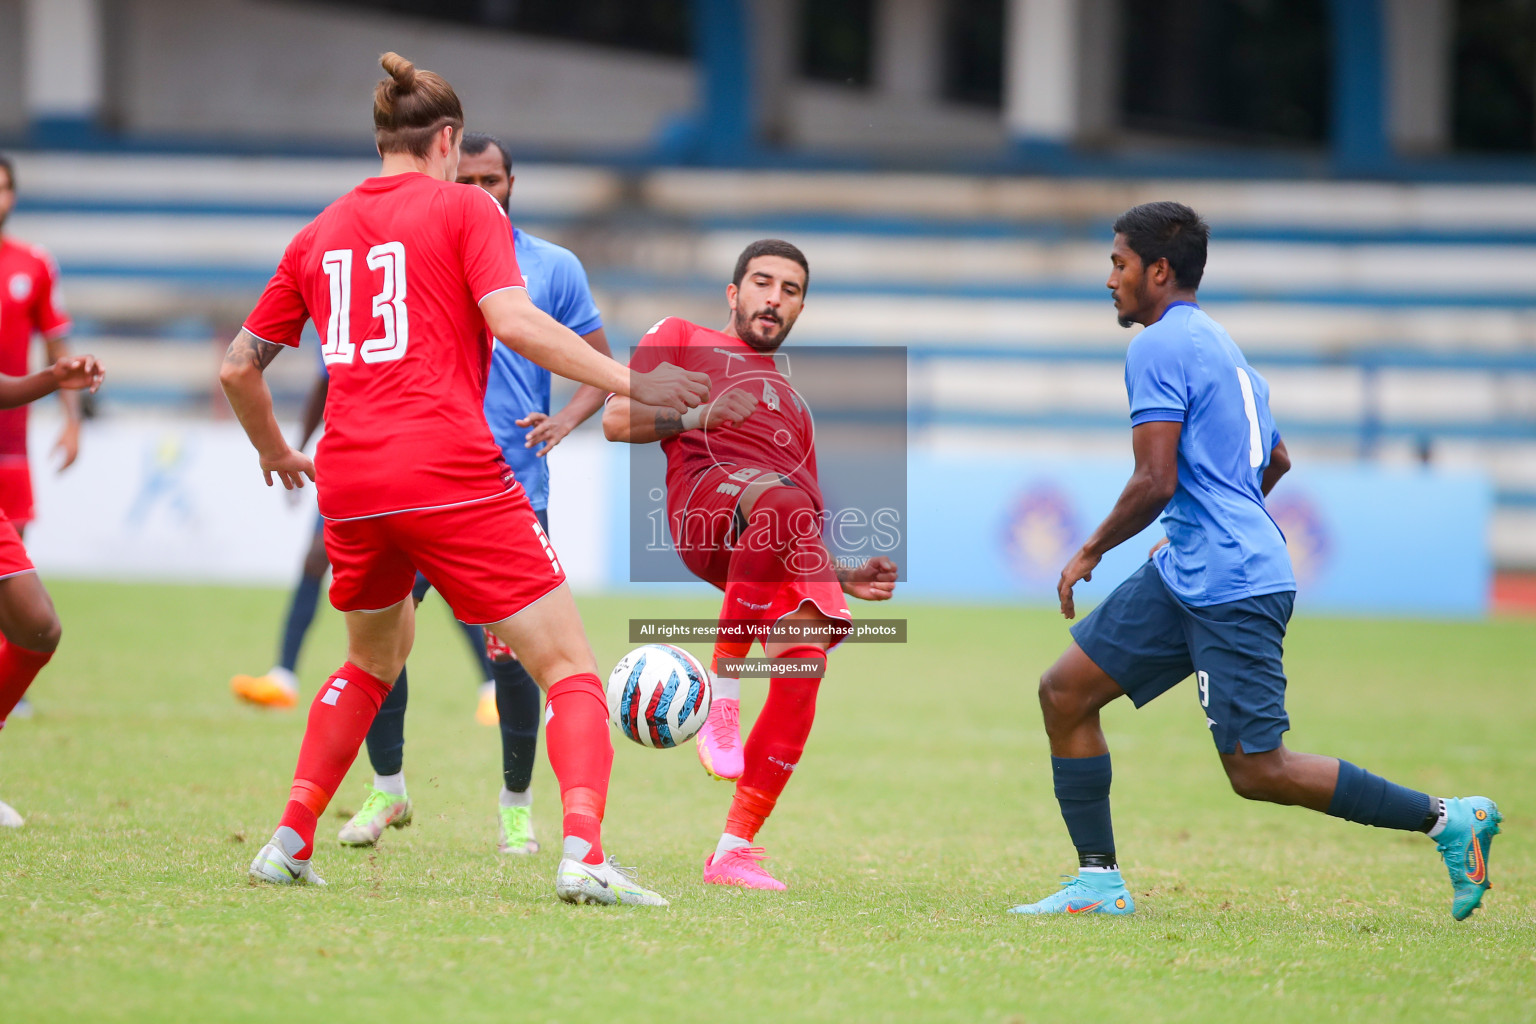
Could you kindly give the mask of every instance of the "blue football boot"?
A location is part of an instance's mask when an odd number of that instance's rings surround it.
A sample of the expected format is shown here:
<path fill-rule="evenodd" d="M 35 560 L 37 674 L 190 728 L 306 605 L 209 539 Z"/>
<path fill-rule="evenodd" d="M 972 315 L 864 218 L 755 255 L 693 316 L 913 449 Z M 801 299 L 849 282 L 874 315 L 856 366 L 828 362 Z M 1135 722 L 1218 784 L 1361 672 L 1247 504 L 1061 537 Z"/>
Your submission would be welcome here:
<path fill-rule="evenodd" d="M 1109 872 L 1091 872 L 1083 875 L 1067 876 L 1060 890 L 1036 903 L 1012 907 L 1008 912 L 1018 914 L 1059 914 L 1079 915 L 1092 914 L 1129 915 L 1135 911 L 1134 901 L 1125 886 L 1120 873 L 1117 869 Z"/>
<path fill-rule="evenodd" d="M 1479 907 L 1484 894 L 1490 887 L 1488 861 L 1493 837 L 1500 832 L 1501 815 L 1495 803 L 1486 797 L 1467 797 L 1446 799 L 1446 826 L 1435 839 L 1438 850 L 1447 868 L 1453 888 L 1452 917 L 1458 921 L 1465 920 Z"/>

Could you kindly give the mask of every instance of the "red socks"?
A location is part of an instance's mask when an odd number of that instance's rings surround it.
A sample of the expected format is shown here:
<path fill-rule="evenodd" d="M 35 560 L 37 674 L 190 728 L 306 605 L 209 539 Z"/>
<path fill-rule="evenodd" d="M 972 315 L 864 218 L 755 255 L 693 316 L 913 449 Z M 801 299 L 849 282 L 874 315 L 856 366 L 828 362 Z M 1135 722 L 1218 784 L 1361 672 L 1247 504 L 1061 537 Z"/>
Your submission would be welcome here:
<path fill-rule="evenodd" d="M 302 860 L 311 858 L 317 821 L 351 766 L 380 706 L 390 691 L 389 684 L 370 675 L 348 662 L 334 673 L 312 702 L 289 800 L 278 827 L 290 827 L 302 840 L 302 848 L 289 856 Z"/>
<path fill-rule="evenodd" d="M 751 841 L 773 809 L 803 753 L 814 719 L 816 698 L 820 679 L 812 677 L 775 676 L 771 679 L 768 698 L 749 735 L 743 750 L 744 766 L 727 819 L 726 833 Z M 820 647 L 802 646 L 785 651 L 781 659 L 820 659 L 824 665 L 826 654 Z"/>
<path fill-rule="evenodd" d="M 585 840 L 591 846 L 583 860 L 592 864 L 602 863 L 601 828 L 613 759 L 607 703 L 604 690 L 596 674 L 586 673 L 562 679 L 549 688 L 546 718 L 546 748 L 561 791 L 564 836 Z"/>
<path fill-rule="evenodd" d="M 52 651 L 42 652 L 29 649 L 7 641 L 0 641 L 0 727 L 23 696 L 36 676 L 53 655 Z"/>

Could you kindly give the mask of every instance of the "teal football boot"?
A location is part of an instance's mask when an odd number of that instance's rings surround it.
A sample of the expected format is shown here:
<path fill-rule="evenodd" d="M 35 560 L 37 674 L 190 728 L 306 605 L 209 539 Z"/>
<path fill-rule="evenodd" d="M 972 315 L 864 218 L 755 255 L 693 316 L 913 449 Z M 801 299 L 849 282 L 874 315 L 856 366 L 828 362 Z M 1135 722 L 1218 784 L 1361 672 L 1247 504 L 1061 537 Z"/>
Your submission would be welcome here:
<path fill-rule="evenodd" d="M 1092 914 L 1127 915 L 1134 913 L 1135 905 L 1118 870 L 1108 872 L 1094 872 L 1087 875 L 1067 876 L 1060 890 L 1036 903 L 1012 907 L 1008 912 L 1018 914 L 1059 914 L 1079 915 Z"/>
<path fill-rule="evenodd" d="M 1435 839 L 1438 850 L 1446 866 L 1453 888 L 1452 916 L 1457 921 L 1465 920 L 1479 907 L 1484 894 L 1490 887 L 1488 864 L 1492 840 L 1500 831 L 1501 814 L 1493 801 L 1481 796 L 1446 799 L 1446 826 Z"/>

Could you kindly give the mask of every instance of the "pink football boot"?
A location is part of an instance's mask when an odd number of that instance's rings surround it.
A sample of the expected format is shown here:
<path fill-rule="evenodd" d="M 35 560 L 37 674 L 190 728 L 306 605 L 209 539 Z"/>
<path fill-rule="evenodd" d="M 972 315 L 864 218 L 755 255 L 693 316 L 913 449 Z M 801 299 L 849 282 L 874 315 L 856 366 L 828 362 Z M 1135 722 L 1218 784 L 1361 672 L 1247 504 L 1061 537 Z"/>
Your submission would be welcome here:
<path fill-rule="evenodd" d="M 744 769 L 739 724 L 739 699 L 716 698 L 712 703 L 706 720 L 696 739 L 696 748 L 699 759 L 707 773 L 717 780 L 733 781 L 741 777 Z"/>
<path fill-rule="evenodd" d="M 740 847 L 721 854 L 711 855 L 706 861 L 703 872 L 703 881 L 708 884 L 734 885 L 759 890 L 783 891 L 788 888 L 784 883 L 774 878 L 760 863 L 767 856 L 763 847 Z"/>

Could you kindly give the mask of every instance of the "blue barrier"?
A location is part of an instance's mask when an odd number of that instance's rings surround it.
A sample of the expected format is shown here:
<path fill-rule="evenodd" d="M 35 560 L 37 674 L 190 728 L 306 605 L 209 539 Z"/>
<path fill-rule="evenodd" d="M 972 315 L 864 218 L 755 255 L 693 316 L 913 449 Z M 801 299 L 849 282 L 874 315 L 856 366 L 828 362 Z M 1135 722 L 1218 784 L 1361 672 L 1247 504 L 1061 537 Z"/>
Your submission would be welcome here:
<path fill-rule="evenodd" d="M 1285 531 L 1299 583 L 1298 607 L 1311 611 L 1414 616 L 1477 616 L 1487 612 L 1492 569 L 1486 538 L 1493 491 L 1485 476 L 1473 473 L 1350 465 L 1303 467 L 1286 477 L 1271 497 L 1270 510 Z M 905 593 L 917 598 L 1052 605 L 1060 568 L 1112 506 L 1131 470 L 1130 461 L 956 456 L 918 450 L 909 457 L 910 565 Z M 1079 600 L 1092 604 L 1138 567 L 1162 532 L 1156 525 L 1106 556 L 1091 582 L 1079 586 Z"/>
<path fill-rule="evenodd" d="M 1350 465 L 1304 466 L 1287 475 L 1270 498 L 1270 511 L 1285 532 L 1299 584 L 1298 608 L 1310 612 L 1421 617 L 1476 617 L 1488 611 L 1492 569 L 1486 537 L 1494 493 L 1488 479 L 1479 473 Z M 1130 460 L 1007 457 L 942 453 L 922 448 L 909 452 L 905 571 L 898 597 L 925 600 L 1053 606 L 1060 568 L 1114 504 L 1131 470 Z M 623 445 L 608 450 L 605 467 L 614 482 L 606 538 L 608 587 L 621 592 L 685 594 L 709 598 L 715 591 L 700 583 L 634 585 L 627 581 L 631 527 L 627 485 L 629 462 Z M 1081 609 L 1098 601 L 1139 566 L 1162 533 L 1156 524 L 1107 555 L 1090 581 L 1076 590 Z"/>

